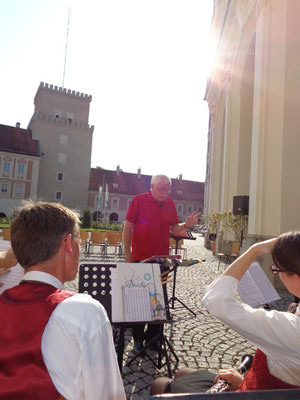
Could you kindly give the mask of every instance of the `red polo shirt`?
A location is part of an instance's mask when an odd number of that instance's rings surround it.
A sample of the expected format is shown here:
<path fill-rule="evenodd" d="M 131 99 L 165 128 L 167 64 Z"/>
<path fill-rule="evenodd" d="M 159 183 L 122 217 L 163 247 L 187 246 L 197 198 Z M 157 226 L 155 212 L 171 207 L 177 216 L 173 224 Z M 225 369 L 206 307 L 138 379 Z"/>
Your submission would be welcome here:
<path fill-rule="evenodd" d="M 153 198 L 150 190 L 149 192 L 138 195 L 133 198 L 129 206 L 126 217 L 126 220 L 134 224 L 133 226 L 132 239 L 132 256 L 134 261 L 141 261 L 154 255 L 163 254 L 169 254 L 169 233 L 170 226 L 179 223 L 179 221 L 174 202 L 171 198 L 166 198 L 164 202 L 159 202 Z"/>

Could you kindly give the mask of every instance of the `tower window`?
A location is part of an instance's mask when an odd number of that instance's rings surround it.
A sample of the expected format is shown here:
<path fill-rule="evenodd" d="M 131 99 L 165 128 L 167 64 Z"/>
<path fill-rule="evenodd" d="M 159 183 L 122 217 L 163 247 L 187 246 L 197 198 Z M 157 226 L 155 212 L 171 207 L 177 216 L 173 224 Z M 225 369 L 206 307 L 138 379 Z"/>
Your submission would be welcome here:
<path fill-rule="evenodd" d="M 58 153 L 58 162 L 62 163 L 66 163 L 66 153 Z"/>
<path fill-rule="evenodd" d="M 68 136 L 63 134 L 60 135 L 60 141 L 59 139 L 60 144 L 67 145 L 68 143 Z"/>

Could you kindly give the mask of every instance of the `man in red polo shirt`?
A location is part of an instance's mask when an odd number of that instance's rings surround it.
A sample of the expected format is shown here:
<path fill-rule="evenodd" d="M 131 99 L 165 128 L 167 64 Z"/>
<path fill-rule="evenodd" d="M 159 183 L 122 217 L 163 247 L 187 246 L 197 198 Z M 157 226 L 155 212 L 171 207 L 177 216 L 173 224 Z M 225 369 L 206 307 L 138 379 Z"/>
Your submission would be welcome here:
<path fill-rule="evenodd" d="M 174 201 L 167 196 L 170 192 L 171 182 L 170 178 L 164 175 L 157 175 L 152 177 L 151 184 L 151 191 L 138 195 L 133 198 L 128 209 L 124 229 L 124 242 L 125 262 L 138 262 L 155 255 L 169 255 L 169 240 L 170 232 L 182 232 L 191 227 L 198 222 L 197 217 L 201 214 L 196 212 L 189 216 L 184 223 L 180 223 L 178 217 Z M 149 325 L 147 333 L 144 336 L 144 325 L 139 325 L 133 328 L 133 336 L 135 344 L 134 349 L 137 351 L 142 349 L 144 337 L 149 341 L 155 336 L 159 327 L 156 325 Z"/>

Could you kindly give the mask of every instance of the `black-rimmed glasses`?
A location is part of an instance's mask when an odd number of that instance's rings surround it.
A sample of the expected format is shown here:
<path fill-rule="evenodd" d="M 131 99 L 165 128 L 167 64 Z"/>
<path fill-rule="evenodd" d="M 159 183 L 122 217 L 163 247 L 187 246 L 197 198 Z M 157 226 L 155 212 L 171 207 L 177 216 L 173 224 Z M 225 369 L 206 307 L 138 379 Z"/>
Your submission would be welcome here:
<path fill-rule="evenodd" d="M 289 273 L 294 274 L 294 272 L 286 270 L 281 269 L 274 264 L 273 264 L 269 267 L 270 271 L 274 274 L 279 273 Z"/>

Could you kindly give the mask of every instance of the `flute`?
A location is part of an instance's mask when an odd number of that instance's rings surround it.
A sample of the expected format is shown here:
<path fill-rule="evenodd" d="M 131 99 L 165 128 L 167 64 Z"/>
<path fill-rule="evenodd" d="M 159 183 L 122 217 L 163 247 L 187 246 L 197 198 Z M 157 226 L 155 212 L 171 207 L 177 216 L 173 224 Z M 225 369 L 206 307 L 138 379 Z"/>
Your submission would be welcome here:
<path fill-rule="evenodd" d="M 218 379 L 216 383 L 209 389 L 208 389 L 206 393 L 217 393 L 221 392 L 230 391 L 230 383 L 224 380 L 220 379 Z M 250 354 L 245 354 L 242 358 L 242 362 L 240 366 L 238 367 L 237 371 L 242 374 L 246 372 L 250 367 L 253 359 L 253 356 L 249 355 Z"/>

